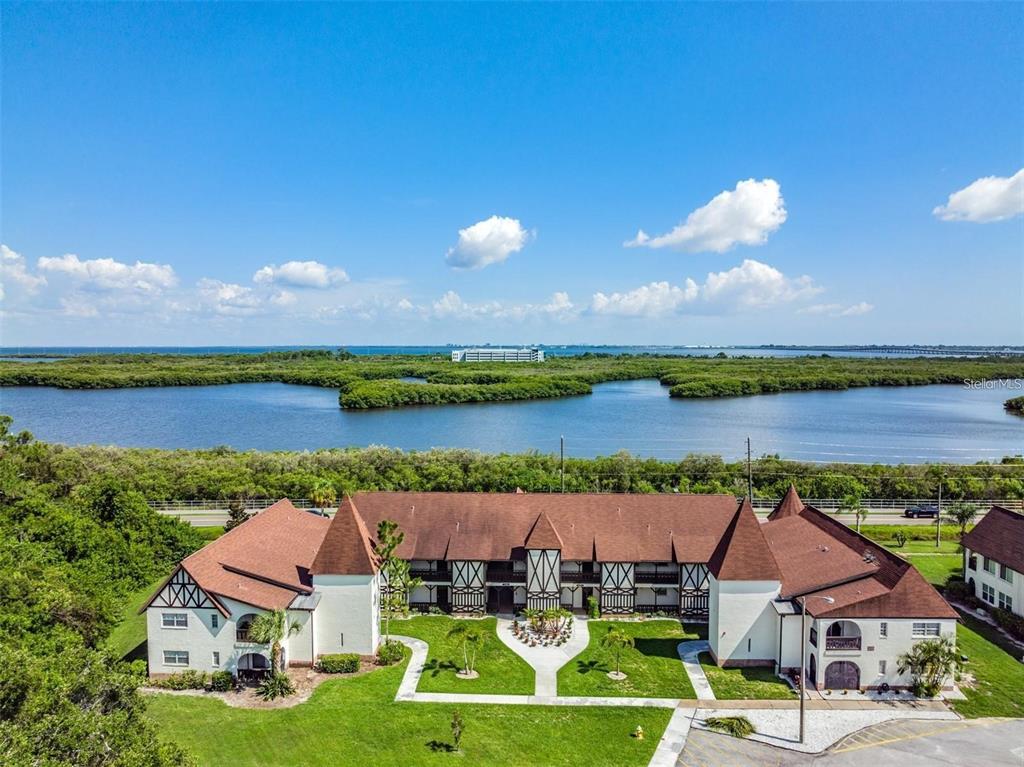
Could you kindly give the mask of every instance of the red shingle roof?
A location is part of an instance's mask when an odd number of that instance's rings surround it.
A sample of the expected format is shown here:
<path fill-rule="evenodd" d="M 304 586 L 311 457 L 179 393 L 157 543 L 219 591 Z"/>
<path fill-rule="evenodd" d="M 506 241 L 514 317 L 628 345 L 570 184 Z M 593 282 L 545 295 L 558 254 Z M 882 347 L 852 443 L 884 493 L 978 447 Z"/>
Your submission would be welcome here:
<path fill-rule="evenodd" d="M 371 539 L 364 522 L 351 498 L 346 497 L 342 502 L 337 513 L 334 517 L 310 570 L 313 575 L 331 574 L 338 575 L 371 575 L 377 572 L 378 564 L 370 543 Z"/>
<path fill-rule="evenodd" d="M 531 549 L 562 549 L 563 546 L 562 541 L 547 514 L 542 511 L 527 537 L 524 548 Z"/>
<path fill-rule="evenodd" d="M 265 609 L 286 608 L 296 596 L 311 592 L 310 567 L 330 524 L 328 518 L 296 509 L 286 498 L 262 511 L 183 560 L 182 565 L 204 591 Z"/>
<path fill-rule="evenodd" d="M 987 514 L 968 532 L 962 537 L 962 542 L 965 547 L 997 561 L 1020 573 L 1024 573 L 1024 515 L 998 506 L 993 506 Z"/>
<path fill-rule="evenodd" d="M 763 526 L 766 538 L 782 571 L 782 598 L 795 598 L 802 595 L 829 596 L 835 600 L 834 605 L 811 599 L 807 603 L 808 613 L 820 617 L 922 617 L 955 619 L 957 614 L 942 597 L 908 562 L 828 515 L 806 505 L 800 513 L 768 521 Z"/>
<path fill-rule="evenodd" d="M 747 581 L 768 581 L 781 579 L 777 563 L 766 541 L 748 498 L 744 498 L 709 562 L 708 569 L 718 580 Z"/>
<path fill-rule="evenodd" d="M 562 559 L 592 561 L 596 557 L 602 561 L 707 562 L 736 511 L 736 500 L 729 495 L 639 494 L 582 494 L 373 492 L 355 494 L 352 499 L 371 532 L 382 518 L 395 521 L 407 536 L 398 554 L 404 558 L 422 560 L 471 560 L 498 561 L 523 558 L 527 539 L 543 512 L 561 541 Z M 685 552 L 686 560 L 675 560 L 677 552 Z"/>
<path fill-rule="evenodd" d="M 795 485 L 791 484 L 780 502 L 768 516 L 768 520 L 772 521 L 786 517 L 798 515 L 804 509 L 804 504 L 798 495 L 796 490 Z"/>

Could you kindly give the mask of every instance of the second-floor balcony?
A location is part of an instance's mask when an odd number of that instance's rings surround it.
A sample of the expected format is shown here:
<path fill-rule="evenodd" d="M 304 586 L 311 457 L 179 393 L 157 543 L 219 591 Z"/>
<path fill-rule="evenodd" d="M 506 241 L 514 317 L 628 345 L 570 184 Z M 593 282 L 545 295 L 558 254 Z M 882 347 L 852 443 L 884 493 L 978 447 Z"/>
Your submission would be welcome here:
<path fill-rule="evenodd" d="M 498 564 L 488 564 L 486 570 L 486 582 L 526 583 L 526 570 L 516 570 L 510 565 L 500 563 Z"/>
<path fill-rule="evenodd" d="M 677 585 L 679 582 L 679 574 L 678 570 L 672 570 L 644 571 L 636 570 L 634 578 L 636 584 L 654 584 Z"/>
<path fill-rule="evenodd" d="M 451 578 L 451 571 L 448 567 L 429 568 L 418 567 L 414 568 L 410 568 L 409 575 L 414 578 L 418 578 L 426 583 L 433 582 L 450 582 Z"/>
<path fill-rule="evenodd" d="M 560 579 L 562 583 L 595 583 L 599 582 L 600 578 L 599 574 L 595 572 L 586 570 L 580 571 L 575 570 L 571 571 L 560 571 Z"/>
<path fill-rule="evenodd" d="M 861 648 L 861 636 L 826 636 L 826 650 L 848 650 L 859 651 Z"/>

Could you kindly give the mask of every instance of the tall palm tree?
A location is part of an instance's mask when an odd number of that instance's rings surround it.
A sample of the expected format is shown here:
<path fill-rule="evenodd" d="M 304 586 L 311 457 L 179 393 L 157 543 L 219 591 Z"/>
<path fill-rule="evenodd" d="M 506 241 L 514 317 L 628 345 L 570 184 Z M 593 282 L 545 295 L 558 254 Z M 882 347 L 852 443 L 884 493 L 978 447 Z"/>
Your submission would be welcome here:
<path fill-rule="evenodd" d="M 301 625 L 296 621 L 289 622 L 286 612 L 282 609 L 277 609 L 258 616 L 253 620 L 249 628 L 249 637 L 251 641 L 261 644 L 271 644 L 271 655 L 272 667 L 275 673 L 282 671 L 281 665 L 282 643 L 284 639 L 297 633 L 301 630 Z"/>
<path fill-rule="evenodd" d="M 615 659 L 615 674 L 620 676 L 620 660 L 622 652 L 626 650 L 634 647 L 634 639 L 622 629 L 617 627 L 610 627 L 608 631 L 601 640 L 601 646 L 612 653 Z"/>
<path fill-rule="evenodd" d="M 448 632 L 446 637 L 460 640 L 464 656 L 464 673 L 468 675 L 475 671 L 475 664 L 476 654 L 480 646 L 482 646 L 485 638 L 479 627 L 475 626 L 464 620 L 457 620 Z"/>
<path fill-rule="evenodd" d="M 337 498 L 336 492 L 333 486 L 325 480 L 319 480 L 313 484 L 309 492 L 310 499 L 316 508 L 320 509 L 332 507 L 335 503 Z"/>

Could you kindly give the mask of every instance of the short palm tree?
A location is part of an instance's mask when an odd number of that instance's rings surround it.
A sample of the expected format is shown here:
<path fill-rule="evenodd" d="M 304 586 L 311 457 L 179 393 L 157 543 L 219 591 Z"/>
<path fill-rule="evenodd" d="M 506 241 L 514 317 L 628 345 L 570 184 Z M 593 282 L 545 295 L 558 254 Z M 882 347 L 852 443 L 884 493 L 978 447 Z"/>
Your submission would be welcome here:
<path fill-rule="evenodd" d="M 457 620 L 448 632 L 447 637 L 460 641 L 464 656 L 464 674 L 469 675 L 475 671 L 475 660 L 478 649 L 483 645 L 485 638 L 479 627 L 475 626 L 464 620 Z"/>
<path fill-rule="evenodd" d="M 961 661 L 952 636 L 947 635 L 938 638 L 921 641 L 914 644 L 911 650 L 899 656 L 897 660 L 898 673 L 903 674 L 909 671 L 913 677 L 915 694 L 931 697 L 938 693 L 944 681 L 959 670 Z"/>
<path fill-rule="evenodd" d="M 258 616 L 253 620 L 249 628 L 249 637 L 251 641 L 261 644 L 271 644 L 271 655 L 272 667 L 275 673 L 282 671 L 281 665 L 282 643 L 284 639 L 301 631 L 301 625 L 296 621 L 289 622 L 286 612 L 282 609 L 277 609 Z"/>
<path fill-rule="evenodd" d="M 622 629 L 617 627 L 610 627 L 608 631 L 601 640 L 601 646 L 605 649 L 611 652 L 615 660 L 615 673 L 617 676 L 621 675 L 620 666 L 621 653 L 634 647 L 634 639 Z"/>
<path fill-rule="evenodd" d="M 866 518 L 868 511 L 863 505 L 862 499 L 859 494 L 852 493 L 845 496 L 840 503 L 839 510 L 855 514 L 856 522 L 856 531 L 860 533 L 861 522 Z"/>

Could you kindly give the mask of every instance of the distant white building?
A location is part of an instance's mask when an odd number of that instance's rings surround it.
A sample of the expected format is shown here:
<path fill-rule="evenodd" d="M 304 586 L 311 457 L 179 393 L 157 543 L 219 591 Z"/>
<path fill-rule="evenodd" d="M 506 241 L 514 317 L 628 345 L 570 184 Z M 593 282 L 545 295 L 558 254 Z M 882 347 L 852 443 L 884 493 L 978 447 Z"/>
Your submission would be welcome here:
<path fill-rule="evenodd" d="M 452 351 L 451 356 L 453 362 L 543 362 L 545 358 L 544 351 L 538 348 L 472 348 Z"/>

